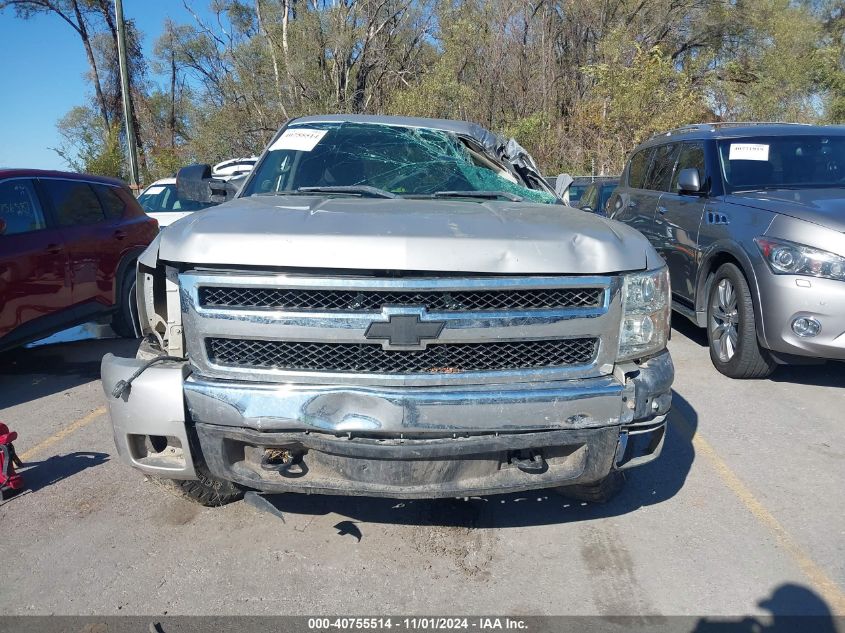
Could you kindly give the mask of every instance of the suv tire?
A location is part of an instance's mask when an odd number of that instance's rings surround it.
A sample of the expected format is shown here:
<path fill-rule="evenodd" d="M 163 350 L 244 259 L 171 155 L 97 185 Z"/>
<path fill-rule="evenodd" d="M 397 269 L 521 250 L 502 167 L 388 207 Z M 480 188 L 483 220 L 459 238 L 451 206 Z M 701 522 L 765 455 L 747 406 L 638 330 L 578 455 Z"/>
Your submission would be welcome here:
<path fill-rule="evenodd" d="M 624 473 L 619 471 L 611 471 L 606 477 L 596 482 L 591 483 L 557 487 L 555 490 L 558 494 L 573 500 L 594 503 L 605 503 L 609 501 L 619 493 L 624 485 L 625 479 Z"/>
<path fill-rule="evenodd" d="M 707 305 L 707 331 L 710 355 L 713 364 L 719 372 L 731 378 L 744 379 L 766 378 L 775 370 L 776 364 L 769 352 L 760 346 L 757 337 L 753 302 L 748 284 L 741 270 L 734 263 L 726 263 L 719 267 L 710 286 Z"/>
<path fill-rule="evenodd" d="M 118 336 L 125 338 L 138 338 L 137 327 L 135 323 L 135 316 L 137 312 L 136 303 L 136 287 L 135 266 L 133 262 L 129 267 L 119 288 L 118 304 L 117 309 L 112 318 L 111 327 Z"/>

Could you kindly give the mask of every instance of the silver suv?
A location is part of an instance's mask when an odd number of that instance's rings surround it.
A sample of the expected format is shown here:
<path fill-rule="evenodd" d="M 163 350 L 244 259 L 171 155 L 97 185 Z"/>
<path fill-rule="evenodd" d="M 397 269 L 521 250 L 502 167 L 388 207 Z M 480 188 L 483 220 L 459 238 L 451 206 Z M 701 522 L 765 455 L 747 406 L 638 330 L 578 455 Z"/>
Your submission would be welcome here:
<path fill-rule="evenodd" d="M 779 363 L 805 363 L 814 359 L 845 360 L 845 127 L 789 124 L 701 124 L 677 129 L 649 140 L 634 151 L 626 167 L 619 187 L 609 203 L 611 217 L 640 230 L 663 256 L 670 270 L 673 309 L 707 330 L 712 362 L 721 373 L 734 378 L 758 378 L 768 376 Z"/>
<path fill-rule="evenodd" d="M 362 116 L 323 116 L 292 120 L 276 135 L 233 200 L 179 220 L 162 233 L 138 261 L 139 323 L 146 337 L 137 358 L 104 357 L 101 371 L 121 459 L 149 474 L 175 479 L 188 495 L 211 506 L 236 499 L 246 490 L 408 497 L 451 497 L 557 487 L 579 498 L 605 499 L 618 487 L 623 469 L 653 460 L 661 452 L 674 372 L 666 346 L 670 311 L 667 267 L 640 233 L 615 222 L 563 206 L 543 180 L 530 156 L 514 141 L 506 141 L 475 125 L 456 121 Z M 226 188 L 208 177 L 209 166 L 181 170 L 177 187 L 211 197 Z"/>

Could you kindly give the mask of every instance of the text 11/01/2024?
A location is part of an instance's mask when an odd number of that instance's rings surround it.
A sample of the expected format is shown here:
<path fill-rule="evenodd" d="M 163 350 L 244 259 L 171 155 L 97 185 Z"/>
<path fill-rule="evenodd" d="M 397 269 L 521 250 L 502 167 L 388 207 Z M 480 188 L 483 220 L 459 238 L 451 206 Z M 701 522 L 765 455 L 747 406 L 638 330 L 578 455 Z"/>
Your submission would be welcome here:
<path fill-rule="evenodd" d="M 517 618 L 485 617 L 437 617 L 433 616 L 421 617 L 407 617 L 395 618 L 383 617 L 360 617 L 308 618 L 308 629 L 313 631 L 348 630 L 360 630 L 403 629 L 419 631 L 436 630 L 477 630 L 481 631 L 510 630 L 526 631 L 528 627 L 525 621 Z"/>

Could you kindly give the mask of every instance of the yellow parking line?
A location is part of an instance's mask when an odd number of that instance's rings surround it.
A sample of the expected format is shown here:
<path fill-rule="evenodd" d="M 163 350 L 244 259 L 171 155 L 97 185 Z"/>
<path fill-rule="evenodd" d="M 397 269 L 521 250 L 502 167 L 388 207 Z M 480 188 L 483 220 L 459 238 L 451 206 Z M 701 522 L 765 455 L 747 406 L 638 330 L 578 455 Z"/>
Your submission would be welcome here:
<path fill-rule="evenodd" d="M 834 614 L 845 615 L 845 593 L 831 577 L 814 561 L 808 555 L 779 522 L 754 495 L 751 491 L 721 458 L 710 444 L 698 433 L 694 433 L 687 420 L 675 418 L 685 430 L 688 436 L 692 434 L 692 442 L 697 454 L 701 454 L 708 460 L 724 483 L 739 499 L 750 513 L 774 535 L 782 548 L 788 553 L 816 590 L 826 601 Z"/>
<path fill-rule="evenodd" d="M 78 430 L 86 426 L 100 417 L 106 412 L 106 406 L 100 406 L 85 416 L 71 423 L 46 439 L 19 455 L 20 460 L 24 462 Z"/>

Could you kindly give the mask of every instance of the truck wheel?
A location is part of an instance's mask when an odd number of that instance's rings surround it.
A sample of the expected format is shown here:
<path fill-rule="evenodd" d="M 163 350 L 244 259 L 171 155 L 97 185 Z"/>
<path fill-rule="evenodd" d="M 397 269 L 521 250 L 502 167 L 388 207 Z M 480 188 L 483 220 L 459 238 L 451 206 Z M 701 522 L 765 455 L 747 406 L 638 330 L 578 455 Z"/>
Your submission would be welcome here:
<path fill-rule="evenodd" d="M 120 295 L 118 298 L 118 308 L 113 317 L 111 323 L 111 327 L 118 336 L 125 338 L 138 338 L 136 322 L 137 311 L 136 296 L 136 287 L 135 266 L 131 264 L 124 277 L 123 282 L 120 287 Z"/>
<path fill-rule="evenodd" d="M 187 497 L 207 507 L 219 507 L 237 501 L 243 498 L 245 490 L 233 482 L 220 479 L 211 474 L 204 463 L 198 463 L 195 468 L 198 480 L 172 480 L 172 482 L 179 491 Z"/>
<path fill-rule="evenodd" d="M 757 337 L 753 303 L 748 284 L 741 270 L 734 263 L 725 263 L 717 270 L 709 293 L 707 309 L 707 327 L 710 355 L 713 364 L 719 372 L 729 377 L 742 379 L 767 377 L 775 370 L 776 364 L 767 350 L 760 347 Z"/>
<path fill-rule="evenodd" d="M 624 473 L 619 471 L 612 471 L 604 478 L 594 483 L 558 487 L 554 489 L 558 494 L 573 500 L 595 503 L 605 503 L 611 500 L 617 493 L 621 491 L 625 481 Z"/>

